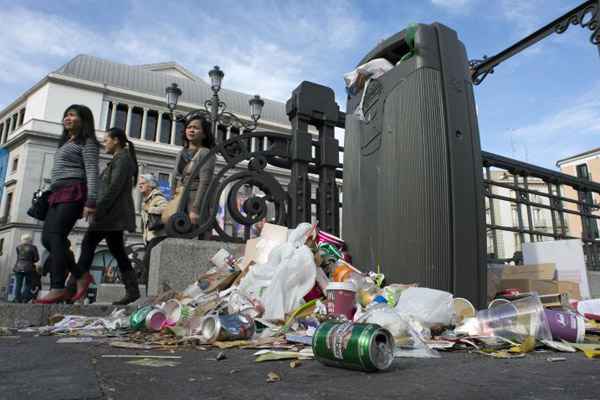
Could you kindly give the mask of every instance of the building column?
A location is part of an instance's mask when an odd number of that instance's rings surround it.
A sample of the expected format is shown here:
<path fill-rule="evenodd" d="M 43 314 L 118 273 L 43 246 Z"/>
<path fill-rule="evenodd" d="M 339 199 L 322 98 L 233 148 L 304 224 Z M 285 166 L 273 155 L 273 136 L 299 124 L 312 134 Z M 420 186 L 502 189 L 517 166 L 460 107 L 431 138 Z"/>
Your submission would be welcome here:
<path fill-rule="evenodd" d="M 162 111 L 158 111 L 157 125 L 155 141 L 156 143 L 160 143 L 161 132 L 162 124 L 162 115 L 163 115 Z"/>
<path fill-rule="evenodd" d="M 172 117 L 173 118 L 172 123 L 171 130 L 170 143 L 171 145 L 175 145 L 175 140 L 177 128 L 176 130 L 176 121 L 177 119 L 174 113 Z"/>
<path fill-rule="evenodd" d="M 130 135 L 130 130 L 132 114 L 132 106 L 130 105 L 129 104 L 127 110 L 126 123 L 125 132 L 127 137 L 131 136 Z"/>
<path fill-rule="evenodd" d="M 117 103 L 113 101 L 112 106 L 111 115 L 111 119 L 110 123 L 109 128 L 111 128 L 115 126 L 116 117 L 117 107 Z"/>
<path fill-rule="evenodd" d="M 147 123 L 147 118 L 148 108 L 144 107 L 143 110 L 142 120 L 141 125 L 141 131 L 140 138 L 145 140 Z"/>

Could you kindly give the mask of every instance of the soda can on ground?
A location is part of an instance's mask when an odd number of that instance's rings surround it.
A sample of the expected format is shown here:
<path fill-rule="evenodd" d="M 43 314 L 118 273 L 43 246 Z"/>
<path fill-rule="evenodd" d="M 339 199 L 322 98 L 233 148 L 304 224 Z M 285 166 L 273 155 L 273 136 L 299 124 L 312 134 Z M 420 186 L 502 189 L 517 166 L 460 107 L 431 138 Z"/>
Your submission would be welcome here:
<path fill-rule="evenodd" d="M 246 315 L 242 314 L 233 314 L 231 315 L 209 315 L 204 318 L 201 329 L 201 333 L 207 343 L 212 343 L 216 341 L 225 341 L 251 339 L 255 332 L 255 325 L 253 319 Z"/>
<path fill-rule="evenodd" d="M 146 326 L 146 318 L 149 313 L 153 310 L 152 306 L 148 305 L 141 308 L 137 310 L 131 314 L 129 320 L 130 324 L 130 328 L 134 330 L 143 330 Z"/>
<path fill-rule="evenodd" d="M 394 340 L 390 332 L 376 324 L 355 323 L 349 322 L 326 321 L 321 324 L 313 336 L 312 346 L 314 355 L 317 360 L 324 364 L 332 366 L 359 370 L 369 372 L 390 368 L 394 358 Z"/>

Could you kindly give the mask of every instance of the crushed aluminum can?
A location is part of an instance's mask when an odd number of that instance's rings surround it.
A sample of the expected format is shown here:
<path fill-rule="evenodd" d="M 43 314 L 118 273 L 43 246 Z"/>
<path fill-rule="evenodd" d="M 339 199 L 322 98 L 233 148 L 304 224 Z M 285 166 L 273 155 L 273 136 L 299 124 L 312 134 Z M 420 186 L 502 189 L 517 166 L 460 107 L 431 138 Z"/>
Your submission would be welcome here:
<path fill-rule="evenodd" d="M 205 317 L 202 324 L 201 334 L 207 343 L 213 343 L 216 341 L 225 341 L 249 339 L 254 335 L 255 329 L 255 325 L 253 319 L 246 315 L 242 314 L 234 314 L 230 315 L 210 315 Z"/>
<path fill-rule="evenodd" d="M 137 310 L 131 314 L 129 320 L 131 329 L 136 330 L 142 330 L 146 325 L 146 318 L 149 313 L 154 309 L 153 306 L 148 305 L 141 308 Z"/>
<path fill-rule="evenodd" d="M 326 321 L 320 325 L 313 337 L 312 347 L 315 358 L 325 365 L 359 370 L 369 372 L 390 368 L 394 358 L 394 340 L 389 331 L 376 324 L 372 324 L 345 322 Z"/>

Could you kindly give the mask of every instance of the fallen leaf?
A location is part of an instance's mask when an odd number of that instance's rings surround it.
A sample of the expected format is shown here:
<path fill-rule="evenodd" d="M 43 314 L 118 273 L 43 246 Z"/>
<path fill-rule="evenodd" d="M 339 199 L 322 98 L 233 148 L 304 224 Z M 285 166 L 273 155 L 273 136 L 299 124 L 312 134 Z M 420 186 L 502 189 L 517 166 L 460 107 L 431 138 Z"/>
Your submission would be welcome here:
<path fill-rule="evenodd" d="M 269 372 L 266 380 L 268 383 L 277 382 L 281 380 L 281 376 L 274 372 Z"/>
<path fill-rule="evenodd" d="M 568 344 L 583 352 L 586 356 L 587 357 L 591 359 L 593 358 L 600 357 L 600 345 L 596 344 L 588 344 L 574 343 L 570 343 Z"/>
<path fill-rule="evenodd" d="M 302 363 L 298 360 L 294 360 L 296 361 L 291 361 L 289 365 L 290 365 L 290 368 L 296 368 L 302 365 Z"/>
<path fill-rule="evenodd" d="M 535 337 L 532 336 L 528 336 L 520 345 L 511 347 L 508 351 L 512 353 L 527 353 L 531 352 L 535 349 L 536 343 Z"/>
<path fill-rule="evenodd" d="M 501 351 L 489 352 L 477 351 L 475 352 L 481 354 L 495 358 L 503 359 L 507 359 L 520 358 L 525 357 L 525 354 L 522 353 L 518 354 L 512 354 L 507 351 Z"/>

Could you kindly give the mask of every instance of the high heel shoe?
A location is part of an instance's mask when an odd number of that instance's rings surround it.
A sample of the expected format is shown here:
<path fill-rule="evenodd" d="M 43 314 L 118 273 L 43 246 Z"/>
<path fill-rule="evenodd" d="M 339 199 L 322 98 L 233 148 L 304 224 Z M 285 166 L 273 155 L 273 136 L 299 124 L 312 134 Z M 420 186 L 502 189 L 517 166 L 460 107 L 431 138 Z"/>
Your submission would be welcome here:
<path fill-rule="evenodd" d="M 48 294 L 45 298 L 37 299 L 32 301 L 33 304 L 52 304 L 61 303 L 66 301 L 71 298 L 70 297 L 69 293 L 67 291 L 63 291 L 59 296 L 48 298 Z"/>
<path fill-rule="evenodd" d="M 84 284 L 84 285 L 81 289 L 76 292 L 74 296 L 69 299 L 73 302 L 74 302 L 79 300 L 85 297 L 87 294 L 88 289 L 91 283 L 94 283 L 94 279 L 92 275 L 88 272 L 81 278 L 79 279 L 85 279 Z"/>

